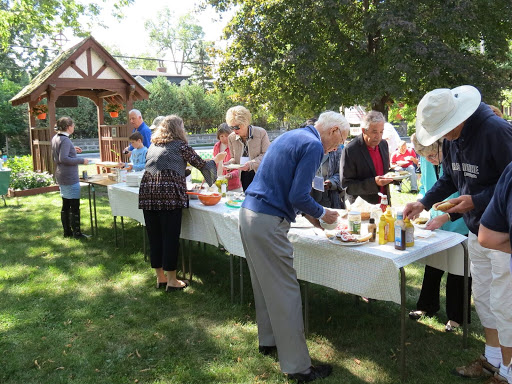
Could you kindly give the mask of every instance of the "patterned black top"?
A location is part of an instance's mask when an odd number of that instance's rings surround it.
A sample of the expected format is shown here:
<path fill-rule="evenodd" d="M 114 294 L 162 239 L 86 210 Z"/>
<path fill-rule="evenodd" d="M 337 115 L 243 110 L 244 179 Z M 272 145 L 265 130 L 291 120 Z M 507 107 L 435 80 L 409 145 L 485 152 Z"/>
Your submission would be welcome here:
<path fill-rule="evenodd" d="M 187 162 L 199 169 L 205 178 L 206 182 L 211 186 L 215 181 L 217 177 L 217 170 L 214 160 L 205 161 L 187 144 L 179 139 L 163 145 L 157 145 L 153 144 L 149 147 L 146 158 L 146 167 L 145 172 L 141 181 L 139 192 L 139 208 L 145 210 L 171 210 L 179 208 L 183 208 L 187 206 L 186 184 L 185 171 Z"/>

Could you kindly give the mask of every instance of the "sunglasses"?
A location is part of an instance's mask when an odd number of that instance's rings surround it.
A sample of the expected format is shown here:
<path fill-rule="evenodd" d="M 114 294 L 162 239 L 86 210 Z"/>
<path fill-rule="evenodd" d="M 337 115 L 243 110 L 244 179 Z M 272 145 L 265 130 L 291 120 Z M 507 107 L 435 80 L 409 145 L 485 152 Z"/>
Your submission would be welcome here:
<path fill-rule="evenodd" d="M 240 130 L 240 126 L 230 126 L 230 129 L 237 131 Z"/>

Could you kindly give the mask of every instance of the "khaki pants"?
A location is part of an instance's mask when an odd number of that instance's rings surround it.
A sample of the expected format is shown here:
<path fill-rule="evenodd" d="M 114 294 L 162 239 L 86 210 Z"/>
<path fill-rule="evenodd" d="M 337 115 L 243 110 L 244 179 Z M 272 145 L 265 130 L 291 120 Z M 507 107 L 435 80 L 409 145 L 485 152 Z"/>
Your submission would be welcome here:
<path fill-rule="evenodd" d="M 476 235 L 469 233 L 468 240 L 468 248 L 471 261 L 471 272 L 473 280 L 473 296 L 476 309 L 482 325 L 487 328 L 497 329 L 500 343 L 504 347 L 512 347 L 512 277 L 509 267 L 510 259 L 510 255 L 500 251 L 492 250 L 480 246 Z"/>
<path fill-rule="evenodd" d="M 293 265 L 293 248 L 287 237 L 290 223 L 283 218 L 254 212 L 241 207 L 240 213 L 239 228 L 250 273 L 254 296 L 258 329 L 259 344 L 263 346 L 271 346 L 276 345 L 278 352 L 281 369 L 284 373 L 296 373 L 305 371 L 311 366 L 311 362 L 305 339 L 302 312 L 302 306 L 300 288 Z"/>

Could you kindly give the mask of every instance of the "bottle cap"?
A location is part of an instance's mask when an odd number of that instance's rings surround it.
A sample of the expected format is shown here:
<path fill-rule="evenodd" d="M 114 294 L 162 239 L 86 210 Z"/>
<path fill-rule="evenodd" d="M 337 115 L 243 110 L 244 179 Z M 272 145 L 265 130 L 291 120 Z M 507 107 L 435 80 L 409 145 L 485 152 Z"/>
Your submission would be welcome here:
<path fill-rule="evenodd" d="M 369 221 L 370 224 L 374 224 L 375 223 L 375 219 L 374 218 L 370 218 Z"/>

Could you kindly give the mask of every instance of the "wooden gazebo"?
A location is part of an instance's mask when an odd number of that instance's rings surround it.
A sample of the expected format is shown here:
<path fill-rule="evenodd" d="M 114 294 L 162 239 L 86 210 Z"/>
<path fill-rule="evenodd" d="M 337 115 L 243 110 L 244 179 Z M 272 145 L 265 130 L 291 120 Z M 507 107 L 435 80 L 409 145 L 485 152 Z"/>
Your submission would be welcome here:
<path fill-rule="evenodd" d="M 31 149 L 34 170 L 53 172 L 54 167 L 51 151 L 51 139 L 55 134 L 54 128 L 56 121 L 56 103 L 65 101 L 67 97 L 83 96 L 89 98 L 96 104 L 98 113 L 98 132 L 100 148 L 100 156 L 102 161 L 117 161 L 115 153 L 121 153 L 123 148 L 129 144 L 128 137 L 134 128 L 127 125 L 104 125 L 104 118 L 103 101 L 124 104 L 126 113 L 132 109 L 134 101 L 149 98 L 149 93 L 92 37 L 88 37 L 73 47 L 62 53 L 11 100 L 12 106 L 28 103 Z M 47 126 L 40 128 L 36 128 L 36 117 L 31 109 L 45 97 L 47 101 L 48 112 L 46 120 Z M 122 155 L 121 161 L 128 160 Z"/>

